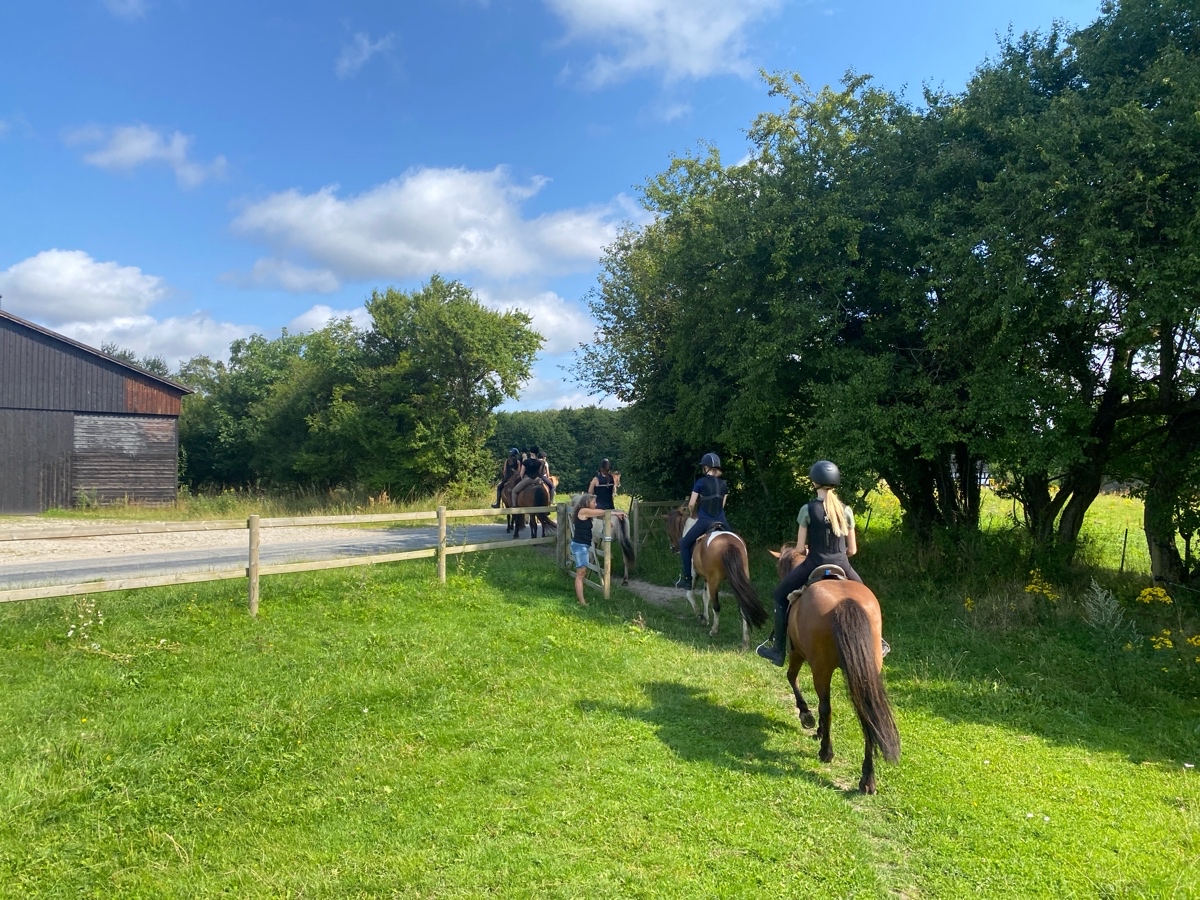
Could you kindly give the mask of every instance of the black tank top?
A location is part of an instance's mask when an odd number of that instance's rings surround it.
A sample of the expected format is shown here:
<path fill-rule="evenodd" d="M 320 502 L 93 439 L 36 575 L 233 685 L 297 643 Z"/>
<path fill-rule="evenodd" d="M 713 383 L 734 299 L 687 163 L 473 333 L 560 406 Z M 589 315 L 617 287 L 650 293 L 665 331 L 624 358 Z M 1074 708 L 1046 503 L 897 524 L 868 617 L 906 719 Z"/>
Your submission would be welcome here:
<path fill-rule="evenodd" d="M 596 473 L 597 484 L 594 491 L 597 503 L 597 508 L 611 510 L 615 508 L 614 503 L 614 489 L 615 479 L 611 474 Z"/>
<path fill-rule="evenodd" d="M 525 477 L 532 478 L 536 478 L 540 473 L 543 461 L 535 457 L 524 460 L 522 464 L 524 471 Z"/>
<path fill-rule="evenodd" d="M 576 543 L 586 544 L 590 544 L 592 540 L 592 528 L 595 518 L 580 519 L 577 513 L 572 516 L 573 534 L 572 541 Z"/>

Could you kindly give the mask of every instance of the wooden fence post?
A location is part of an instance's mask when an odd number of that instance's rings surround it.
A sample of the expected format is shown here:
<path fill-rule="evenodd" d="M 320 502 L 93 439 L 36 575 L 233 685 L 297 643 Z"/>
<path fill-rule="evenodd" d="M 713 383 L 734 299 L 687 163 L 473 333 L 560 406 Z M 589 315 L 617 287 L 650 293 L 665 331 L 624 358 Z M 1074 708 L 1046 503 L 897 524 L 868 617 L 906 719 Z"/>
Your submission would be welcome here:
<path fill-rule="evenodd" d="M 438 505 L 437 510 L 437 565 L 438 579 L 441 584 L 446 583 L 446 544 L 447 540 L 446 509 L 445 505 Z"/>
<path fill-rule="evenodd" d="M 604 525 L 603 548 L 603 596 L 605 600 L 610 599 L 611 589 L 611 566 L 613 531 L 611 510 L 605 510 L 603 519 Z"/>
<path fill-rule="evenodd" d="M 260 517 L 256 515 L 250 515 L 247 522 L 249 537 L 249 553 L 247 574 L 248 578 L 248 596 L 249 612 L 252 617 L 257 617 L 259 603 L 259 581 Z"/>
<path fill-rule="evenodd" d="M 568 562 L 569 546 L 571 531 L 568 508 L 568 504 L 560 502 L 557 506 L 557 542 L 556 546 L 557 564 L 561 567 L 567 567 Z"/>
<path fill-rule="evenodd" d="M 639 510 L 640 504 L 639 498 L 634 497 L 631 502 L 629 518 L 631 519 L 630 525 L 634 547 L 640 548 L 640 514 Z"/>

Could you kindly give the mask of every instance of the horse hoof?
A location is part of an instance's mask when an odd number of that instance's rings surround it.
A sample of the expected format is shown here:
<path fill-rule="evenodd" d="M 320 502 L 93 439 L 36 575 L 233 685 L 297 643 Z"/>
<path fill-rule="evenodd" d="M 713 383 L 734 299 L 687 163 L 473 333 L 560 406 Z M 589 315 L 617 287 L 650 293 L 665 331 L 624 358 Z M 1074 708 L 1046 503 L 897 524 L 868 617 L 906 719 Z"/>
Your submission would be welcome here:
<path fill-rule="evenodd" d="M 800 721 L 802 726 L 809 729 L 815 728 L 816 724 L 815 719 L 811 714 L 800 714 Z"/>
<path fill-rule="evenodd" d="M 873 778 L 869 779 L 864 779 L 860 781 L 859 788 L 862 793 L 869 795 L 873 795 L 877 793 L 877 789 L 875 781 Z"/>
<path fill-rule="evenodd" d="M 819 758 L 821 762 L 826 763 L 830 763 L 834 758 L 834 754 L 832 750 L 827 751 L 823 750 L 819 754 Z"/>

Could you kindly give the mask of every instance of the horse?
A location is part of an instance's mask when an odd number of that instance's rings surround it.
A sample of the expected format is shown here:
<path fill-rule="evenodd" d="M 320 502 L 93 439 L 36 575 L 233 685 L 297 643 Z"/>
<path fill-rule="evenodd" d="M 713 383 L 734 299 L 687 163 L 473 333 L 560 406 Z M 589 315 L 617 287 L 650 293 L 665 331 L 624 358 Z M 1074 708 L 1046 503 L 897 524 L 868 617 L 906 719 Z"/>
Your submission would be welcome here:
<path fill-rule="evenodd" d="M 818 727 L 814 738 L 820 741 L 819 759 L 828 764 L 834 757 L 830 734 L 830 692 L 833 670 L 842 667 L 849 692 L 863 731 L 865 746 L 859 789 L 866 794 L 876 794 L 874 756 L 877 748 L 891 764 L 900 760 L 900 739 L 881 676 L 883 655 L 881 612 L 877 598 L 865 585 L 846 579 L 824 577 L 828 569 L 817 569 L 807 587 L 789 596 L 788 633 L 790 648 L 787 673 L 803 728 Z M 819 724 L 814 718 L 797 685 L 798 673 L 806 660 L 810 665 L 818 702 Z M 805 558 L 803 552 L 786 543 L 779 553 L 771 551 L 778 559 L 777 568 L 780 578 Z"/>
<path fill-rule="evenodd" d="M 515 486 L 515 482 L 507 487 L 510 499 L 509 506 L 513 508 L 545 506 L 550 505 L 550 496 L 544 483 L 539 480 L 522 490 L 519 496 L 511 498 L 511 489 Z M 530 538 L 537 538 L 538 523 L 541 522 L 543 537 L 547 528 L 556 529 L 555 523 L 550 519 L 548 513 L 529 514 Z M 520 513 L 511 516 L 514 524 L 513 538 L 518 539 L 525 524 L 526 514 Z M 552 484 L 557 488 L 558 478 L 553 475 L 549 477 Z"/>
<path fill-rule="evenodd" d="M 686 502 L 668 512 L 666 519 L 666 530 L 669 543 L 673 553 L 679 553 L 681 540 L 685 532 L 689 516 Z"/>
<path fill-rule="evenodd" d="M 611 517 L 613 535 L 622 548 L 623 575 L 621 585 L 628 585 L 630 572 L 636 565 L 636 547 L 629 533 L 627 521 L 624 517 Z M 602 535 L 603 519 L 595 519 L 593 529 L 594 540 Z"/>
<path fill-rule="evenodd" d="M 709 605 L 712 609 L 710 638 L 718 635 L 720 607 L 719 591 L 722 584 L 728 580 L 737 600 L 742 620 L 742 650 L 748 650 L 750 629 L 761 627 L 767 620 L 768 616 L 750 579 L 748 554 L 745 542 L 737 534 L 727 530 L 711 530 L 694 544 L 692 556 L 693 573 L 704 579 L 703 600 L 703 612 L 698 608 L 693 589 L 686 590 L 686 598 L 702 624 L 710 624 Z M 687 527 L 695 520 L 688 520 Z"/>

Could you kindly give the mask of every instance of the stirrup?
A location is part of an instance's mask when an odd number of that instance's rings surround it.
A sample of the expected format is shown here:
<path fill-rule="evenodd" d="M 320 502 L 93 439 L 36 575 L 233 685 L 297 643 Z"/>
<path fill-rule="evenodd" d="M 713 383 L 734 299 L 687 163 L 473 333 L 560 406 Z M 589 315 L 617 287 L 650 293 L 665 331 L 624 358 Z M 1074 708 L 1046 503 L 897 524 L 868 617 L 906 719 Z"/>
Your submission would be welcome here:
<path fill-rule="evenodd" d="M 769 650 L 765 650 L 768 644 L 768 640 L 764 640 L 756 649 L 756 654 L 782 668 L 786 660 L 786 654 L 774 647 L 773 638 L 770 642 L 771 645 Z"/>

